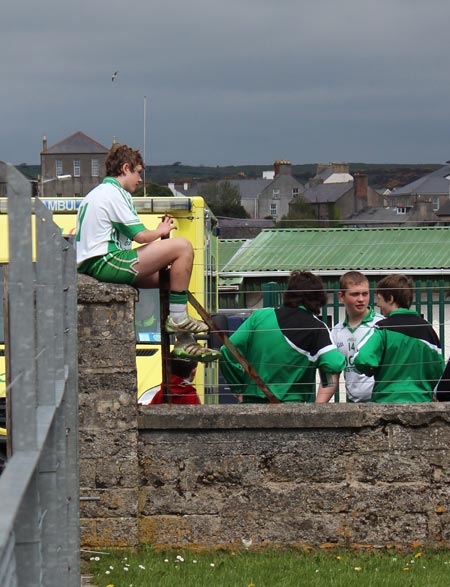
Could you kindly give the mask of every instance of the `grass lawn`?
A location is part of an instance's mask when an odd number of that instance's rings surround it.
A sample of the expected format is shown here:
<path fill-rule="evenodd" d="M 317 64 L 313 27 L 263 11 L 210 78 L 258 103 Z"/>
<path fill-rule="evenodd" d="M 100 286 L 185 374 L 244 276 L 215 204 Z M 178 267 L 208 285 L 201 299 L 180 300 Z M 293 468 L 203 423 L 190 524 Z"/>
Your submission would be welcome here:
<path fill-rule="evenodd" d="M 391 552 L 376 553 L 344 551 L 314 552 L 295 550 L 278 550 L 225 552 L 219 551 L 196 553 L 189 551 L 158 551 L 146 546 L 136 551 L 110 551 L 106 553 L 91 554 L 83 569 L 93 575 L 90 583 L 99 587 L 313 587 L 450 587 L 450 551 L 429 552 L 418 550 L 408 554 Z"/>

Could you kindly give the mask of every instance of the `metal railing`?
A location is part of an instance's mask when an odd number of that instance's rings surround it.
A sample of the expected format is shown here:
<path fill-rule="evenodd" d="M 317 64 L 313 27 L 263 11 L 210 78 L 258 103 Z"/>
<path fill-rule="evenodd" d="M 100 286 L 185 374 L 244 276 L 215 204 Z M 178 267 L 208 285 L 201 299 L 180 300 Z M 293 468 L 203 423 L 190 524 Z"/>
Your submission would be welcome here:
<path fill-rule="evenodd" d="M 1 587 L 80 587 L 79 551 L 78 401 L 77 396 L 77 304 L 75 251 L 61 235 L 61 231 L 52 221 L 51 212 L 38 200 L 34 200 L 34 218 L 31 199 L 25 196 L 15 196 L 8 199 L 9 263 L 5 271 L 5 348 L 7 364 L 8 450 L 10 457 L 0 478 L 0 583 Z"/>

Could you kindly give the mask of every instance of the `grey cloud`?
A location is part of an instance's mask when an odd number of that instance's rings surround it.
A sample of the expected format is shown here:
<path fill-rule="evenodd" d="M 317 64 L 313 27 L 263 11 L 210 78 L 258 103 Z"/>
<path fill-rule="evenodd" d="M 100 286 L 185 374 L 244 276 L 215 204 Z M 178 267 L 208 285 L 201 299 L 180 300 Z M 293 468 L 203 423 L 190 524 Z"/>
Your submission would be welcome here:
<path fill-rule="evenodd" d="M 48 134 L 50 144 L 79 129 L 108 145 L 114 135 L 131 144 L 143 144 L 143 95 L 148 96 L 149 148 L 153 162 L 181 161 L 199 163 L 267 162 L 282 156 L 295 162 L 334 159 L 382 161 L 440 161 L 448 158 L 448 133 L 445 124 L 450 84 L 447 73 L 449 5 L 448 1 L 382 0 L 373 3 L 354 0 L 228 0 L 157 1 L 137 0 L 127 7 L 117 0 L 86 0 L 74 4 L 43 0 L 33 19 L 24 19 L 24 7 L 18 2 L 3 7 L 0 25 L 0 49 L 6 57 L 0 68 L 7 91 L 1 92 L 2 135 L 0 160 L 38 162 L 42 134 Z M 117 68 L 121 73 L 112 85 L 110 76 Z"/>

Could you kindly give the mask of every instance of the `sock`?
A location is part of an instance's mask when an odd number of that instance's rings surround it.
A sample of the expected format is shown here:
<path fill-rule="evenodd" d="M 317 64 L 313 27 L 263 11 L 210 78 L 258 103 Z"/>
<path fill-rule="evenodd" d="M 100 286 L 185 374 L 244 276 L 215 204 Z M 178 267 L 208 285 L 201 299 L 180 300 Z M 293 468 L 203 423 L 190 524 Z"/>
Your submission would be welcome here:
<path fill-rule="evenodd" d="M 176 341 L 179 343 L 183 344 L 188 343 L 193 343 L 197 342 L 193 334 L 189 333 L 177 333 L 176 337 Z"/>
<path fill-rule="evenodd" d="M 187 291 L 178 292 L 170 290 L 169 295 L 169 312 L 174 322 L 179 322 L 183 320 L 187 315 L 187 304 L 188 298 Z"/>

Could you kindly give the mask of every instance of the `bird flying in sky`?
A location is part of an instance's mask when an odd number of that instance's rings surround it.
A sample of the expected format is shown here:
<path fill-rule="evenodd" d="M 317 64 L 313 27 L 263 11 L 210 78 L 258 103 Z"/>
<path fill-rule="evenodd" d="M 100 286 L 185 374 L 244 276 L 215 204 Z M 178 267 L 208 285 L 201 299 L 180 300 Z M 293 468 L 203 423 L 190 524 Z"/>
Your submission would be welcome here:
<path fill-rule="evenodd" d="M 114 82 L 119 72 L 120 71 L 115 71 L 112 76 L 112 82 Z"/>

